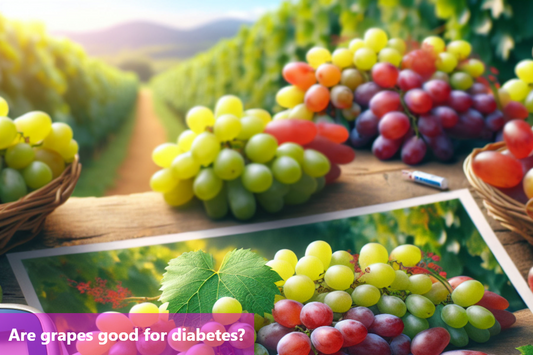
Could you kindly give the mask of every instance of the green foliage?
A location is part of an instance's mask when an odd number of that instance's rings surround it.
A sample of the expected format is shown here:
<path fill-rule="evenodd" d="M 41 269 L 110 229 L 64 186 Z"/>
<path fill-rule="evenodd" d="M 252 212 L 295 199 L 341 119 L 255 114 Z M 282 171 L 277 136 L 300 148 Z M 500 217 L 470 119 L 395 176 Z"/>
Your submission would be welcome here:
<path fill-rule="evenodd" d="M 521 59 L 530 58 L 533 44 L 533 23 L 529 18 L 533 10 L 533 2 L 516 0 L 343 0 L 300 0 L 281 4 L 279 9 L 262 17 L 252 27 L 243 27 L 236 37 L 222 41 L 208 51 L 198 55 L 155 77 L 152 82 L 155 93 L 173 106 L 180 117 L 184 117 L 186 112 L 195 105 L 213 106 L 218 98 L 225 94 L 234 94 L 242 98 L 248 108 L 260 107 L 275 111 L 281 110 L 275 103 L 275 94 L 285 83 L 281 75 L 282 68 L 288 61 L 303 60 L 308 49 L 316 45 L 333 49 L 338 45 L 345 46 L 353 37 L 362 36 L 367 28 L 378 26 L 386 29 L 391 36 L 419 41 L 429 35 L 437 33 L 449 40 L 464 38 L 473 44 L 474 49 L 487 63 L 500 69 L 502 82 L 512 77 L 514 65 Z"/>
<path fill-rule="evenodd" d="M 522 355 L 533 355 L 533 346 L 531 345 L 525 345 L 527 346 L 523 346 L 516 349 L 519 350 Z"/>
<path fill-rule="evenodd" d="M 271 312 L 274 304 L 274 296 L 280 292 L 274 282 L 282 280 L 278 274 L 265 265 L 266 261 L 258 255 L 248 250 L 239 249 L 232 251 L 226 255 L 219 270 L 215 270 L 213 257 L 202 251 L 185 253 L 175 259 L 171 260 L 162 281 L 162 294 L 160 300 L 164 302 L 169 302 L 168 310 L 172 313 L 211 313 L 214 304 L 220 297 L 232 297 L 238 300 L 242 305 L 244 310 L 253 313 L 262 314 Z"/>

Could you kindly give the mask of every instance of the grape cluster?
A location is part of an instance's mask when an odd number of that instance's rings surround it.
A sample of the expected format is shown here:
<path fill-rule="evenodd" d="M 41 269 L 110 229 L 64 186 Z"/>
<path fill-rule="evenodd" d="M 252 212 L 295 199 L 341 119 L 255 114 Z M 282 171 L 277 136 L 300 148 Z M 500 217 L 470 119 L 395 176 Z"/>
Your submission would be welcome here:
<path fill-rule="evenodd" d="M 528 116 L 528 109 L 533 112 L 533 94 L 526 95 L 531 91 L 529 84 L 533 82 L 533 61 L 525 61 L 516 68 L 520 78 L 506 82 L 494 97 L 487 80 L 482 76 L 485 72 L 484 62 L 470 57 L 472 45 L 462 40 L 450 42 L 447 46 L 441 38 L 434 36 L 426 38 L 419 48 L 407 52 L 406 42 L 399 38 L 389 38 L 383 30 L 374 27 L 366 32 L 363 39 L 353 39 L 347 48 L 337 48 L 332 54 L 327 49 L 316 47 L 307 52 L 307 62 L 288 63 L 283 70 L 283 78 L 292 85 L 282 88 L 277 95 L 277 104 L 288 109 L 277 114 L 274 119 L 292 118 L 313 119 L 319 122 L 351 122 L 352 128 L 350 142 L 357 149 L 371 144 L 374 155 L 383 160 L 389 159 L 401 152 L 401 158 L 407 164 L 418 164 L 424 159 L 429 148 L 437 159 L 448 162 L 454 156 L 454 145 L 451 139 L 493 139 L 507 121 L 514 118 L 524 118 Z"/>
<path fill-rule="evenodd" d="M 67 124 L 59 122 L 53 123 L 49 115 L 43 112 L 37 111 L 27 113 L 13 120 L 7 117 L 9 109 L 6 101 L 0 97 L 0 203 L 6 203 L 16 201 L 31 192 L 45 186 L 60 175 L 64 170 L 66 165 L 72 162 L 78 152 L 78 144 L 73 138 L 72 129 Z"/>
<path fill-rule="evenodd" d="M 269 113 L 261 108 L 244 111 L 242 101 L 234 96 L 223 96 L 217 103 L 214 112 L 206 107 L 194 107 L 187 113 L 186 120 L 189 129 L 180 134 L 176 144 L 166 143 L 156 148 L 153 153 L 153 160 L 162 169 L 152 176 L 150 183 L 154 191 L 163 193 L 167 203 L 173 206 L 183 205 L 195 196 L 202 201 L 209 217 L 216 219 L 226 216 L 229 210 L 239 220 L 248 220 L 255 214 L 257 203 L 269 213 L 277 213 L 286 205 L 301 204 L 309 200 L 311 196 L 322 190 L 326 183 L 334 181 L 341 174 L 338 165 L 350 162 L 355 158 L 355 153 L 349 148 L 340 144 L 348 139 L 348 132 L 344 127 L 331 123 L 316 124 L 310 121 L 296 120 L 272 121 Z"/>
<path fill-rule="evenodd" d="M 259 328 L 257 341 L 267 349 L 275 351 L 280 355 L 309 355 L 315 350 L 320 354 L 381 355 L 440 355 L 449 344 L 461 348 L 467 346 L 470 340 L 481 343 L 485 342 L 513 324 L 516 320 L 513 314 L 506 310 L 510 303 L 498 294 L 485 290 L 483 284 L 469 277 L 461 276 L 446 280 L 445 275 L 434 263 L 440 258 L 431 254 L 424 256 L 420 249 L 413 245 L 400 245 L 390 253 L 379 243 L 367 243 L 356 257 L 345 251 L 332 252 L 330 245 L 323 241 L 316 241 L 308 245 L 304 256 L 298 259 L 293 251 L 286 249 L 279 250 L 273 259 L 267 263 L 284 280 L 277 282 L 283 294 L 276 299 L 272 315 L 275 322 Z M 426 269 L 426 265 L 433 265 L 434 269 Z"/>

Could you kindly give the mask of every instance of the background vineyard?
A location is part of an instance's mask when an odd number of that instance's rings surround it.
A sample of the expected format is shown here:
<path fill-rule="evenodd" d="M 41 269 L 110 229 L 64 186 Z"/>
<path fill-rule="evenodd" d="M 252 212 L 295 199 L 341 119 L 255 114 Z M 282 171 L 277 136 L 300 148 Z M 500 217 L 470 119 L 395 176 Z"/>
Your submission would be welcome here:
<path fill-rule="evenodd" d="M 282 66 L 290 61 L 303 60 L 308 49 L 316 45 L 332 49 L 339 45 L 347 45 L 350 39 L 362 35 L 367 28 L 376 26 L 386 29 L 391 36 L 418 41 L 431 34 L 441 35 L 448 40 L 462 38 L 471 42 L 476 53 L 488 64 L 500 70 L 499 78 L 503 81 L 512 77 L 514 64 L 521 59 L 530 58 L 533 44 L 533 24 L 528 18 L 533 11 L 533 2 L 512 0 L 328 0 L 301 0 L 294 2 L 286 2 L 277 10 L 262 17 L 252 27 L 243 27 L 236 37 L 222 41 L 210 50 L 199 55 L 154 78 L 151 85 L 159 99 L 167 103 L 178 117 L 183 117 L 185 112 L 194 105 L 213 106 L 217 98 L 225 94 L 235 94 L 242 98 L 248 108 L 262 107 L 275 112 L 282 109 L 275 104 L 275 93 L 285 84 L 281 75 Z"/>

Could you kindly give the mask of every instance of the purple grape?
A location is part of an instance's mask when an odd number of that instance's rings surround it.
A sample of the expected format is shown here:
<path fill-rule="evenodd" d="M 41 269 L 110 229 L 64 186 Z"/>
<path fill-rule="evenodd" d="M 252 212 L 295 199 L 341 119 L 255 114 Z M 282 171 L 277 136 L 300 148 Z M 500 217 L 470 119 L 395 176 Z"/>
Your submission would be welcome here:
<path fill-rule="evenodd" d="M 442 106 L 432 109 L 431 114 L 435 116 L 440 122 L 443 128 L 450 128 L 456 125 L 459 119 L 459 117 L 456 111 L 455 112 L 452 108 L 445 106 Z"/>
<path fill-rule="evenodd" d="M 293 329 L 286 328 L 277 323 L 272 323 L 260 329 L 257 335 L 257 342 L 265 347 L 270 350 L 276 350 L 278 344 L 281 338 L 290 333 L 293 332 Z"/>
<path fill-rule="evenodd" d="M 466 111 L 472 106 L 473 102 L 472 97 L 468 94 L 463 91 L 457 90 L 455 90 L 451 92 L 448 102 L 448 104 L 451 108 L 460 113 Z"/>
<path fill-rule="evenodd" d="M 477 94 L 472 97 L 473 103 L 472 107 L 481 113 L 486 115 L 491 113 L 497 110 L 497 104 L 493 96 L 488 94 Z"/>
<path fill-rule="evenodd" d="M 497 132 L 502 129 L 505 123 L 505 119 L 503 114 L 500 110 L 496 110 L 490 114 L 486 117 L 485 122 L 486 126 L 493 132 Z"/>
<path fill-rule="evenodd" d="M 350 136 L 350 141 L 351 145 L 355 148 L 362 148 L 366 146 L 372 141 L 373 137 L 367 136 L 363 136 L 358 132 L 356 128 L 355 128 L 351 131 Z"/>
<path fill-rule="evenodd" d="M 389 314 L 381 314 L 376 316 L 374 322 L 369 330 L 370 333 L 373 333 L 385 338 L 397 337 L 402 333 L 404 329 L 404 325 L 403 321 L 399 317 Z"/>
<path fill-rule="evenodd" d="M 393 338 L 390 344 L 392 355 L 407 355 L 411 354 L 411 339 L 407 336 L 408 335 L 402 334 L 398 336 L 394 338 Z"/>
<path fill-rule="evenodd" d="M 354 101 L 358 104 L 362 106 L 368 107 L 370 101 L 376 94 L 382 90 L 380 86 L 373 82 L 367 82 L 357 87 L 354 94 Z"/>
<path fill-rule="evenodd" d="M 364 341 L 357 345 L 348 348 L 349 354 L 352 355 L 391 355 L 391 349 L 389 345 L 386 340 L 379 336 L 375 334 L 368 334 Z"/>
<path fill-rule="evenodd" d="M 400 147 L 401 141 L 399 140 L 394 140 L 388 139 L 380 135 L 374 142 L 372 146 L 372 151 L 375 156 L 381 160 L 387 160 L 391 158 L 396 154 Z"/>
<path fill-rule="evenodd" d="M 363 136 L 372 137 L 376 136 L 378 133 L 378 128 L 379 118 L 370 110 L 366 110 L 356 119 L 355 127 L 359 133 Z"/>
<path fill-rule="evenodd" d="M 418 120 L 418 126 L 420 133 L 426 136 L 433 137 L 440 135 L 443 132 L 442 127 L 439 121 L 435 116 L 428 114 L 424 115 L 421 115 Z"/>
<path fill-rule="evenodd" d="M 434 155 L 438 160 L 446 162 L 451 160 L 454 155 L 454 148 L 451 140 L 445 133 L 436 137 L 423 137 L 428 144 L 432 151 Z"/>
<path fill-rule="evenodd" d="M 402 161 L 406 164 L 411 165 L 415 165 L 421 162 L 424 158 L 426 154 L 427 150 L 427 146 L 423 139 L 415 136 L 414 136 L 409 139 L 403 144 L 401 153 Z"/>
<path fill-rule="evenodd" d="M 453 127 L 447 130 L 449 134 L 457 138 L 470 139 L 479 138 L 480 134 L 485 126 L 485 122 L 482 115 L 477 111 L 473 109 L 470 109 L 465 112 L 459 115 L 459 122 Z"/>
<path fill-rule="evenodd" d="M 375 318 L 374 314 L 369 308 L 363 307 L 354 307 L 356 308 L 352 308 L 345 313 L 343 318 L 346 319 L 350 319 L 358 321 L 362 323 L 367 329 L 370 328 Z"/>

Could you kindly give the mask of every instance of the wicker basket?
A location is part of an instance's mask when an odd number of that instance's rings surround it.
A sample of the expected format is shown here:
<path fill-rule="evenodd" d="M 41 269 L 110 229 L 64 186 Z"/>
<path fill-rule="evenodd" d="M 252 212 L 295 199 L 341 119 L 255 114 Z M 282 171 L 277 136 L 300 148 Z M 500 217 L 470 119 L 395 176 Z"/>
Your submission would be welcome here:
<path fill-rule="evenodd" d="M 533 245 L 533 219 L 527 213 L 526 205 L 508 196 L 496 188 L 484 182 L 474 174 L 472 167 L 472 162 L 476 155 L 484 151 L 502 151 L 506 149 L 505 141 L 489 144 L 482 148 L 476 149 L 466 158 L 463 166 L 466 177 L 475 190 L 483 199 L 483 203 L 487 210 L 490 216 L 497 220 L 504 227 L 523 236 L 529 243 Z"/>
<path fill-rule="evenodd" d="M 79 178 L 81 170 L 81 166 L 77 155 L 73 163 L 67 166 L 61 175 L 45 186 L 25 196 L 19 200 L 11 203 L 0 204 L 0 255 L 4 254 L 5 252 L 34 238 L 43 228 L 46 217 L 67 200 L 72 193 Z"/>

